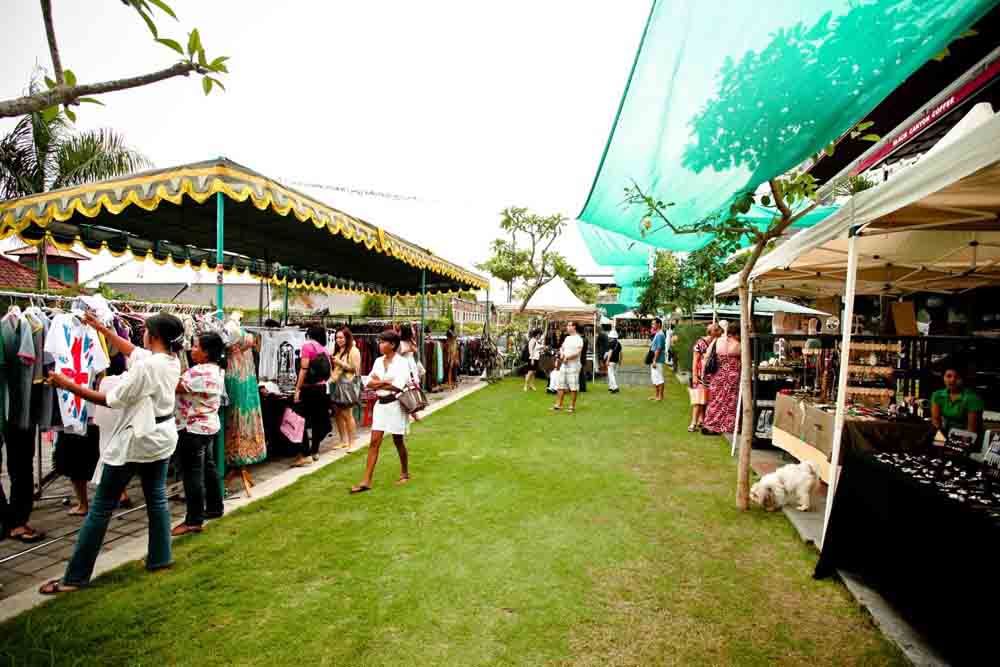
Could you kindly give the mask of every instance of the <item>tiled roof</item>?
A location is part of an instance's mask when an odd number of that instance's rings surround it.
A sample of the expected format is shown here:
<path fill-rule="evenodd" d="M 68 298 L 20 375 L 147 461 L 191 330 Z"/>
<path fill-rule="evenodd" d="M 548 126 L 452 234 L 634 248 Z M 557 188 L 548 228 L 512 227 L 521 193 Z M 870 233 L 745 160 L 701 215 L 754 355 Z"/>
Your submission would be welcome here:
<path fill-rule="evenodd" d="M 76 252 L 72 250 L 63 250 L 49 243 L 46 247 L 46 255 L 49 257 L 55 257 L 79 260 L 91 259 L 85 255 Z M 26 246 L 5 252 L 7 255 L 20 256 L 37 256 L 37 247 L 26 245 Z"/>
<path fill-rule="evenodd" d="M 37 275 L 34 270 L 4 256 L 0 255 L 0 289 L 37 290 Z M 49 289 L 64 289 L 68 286 L 59 280 L 49 277 Z"/>

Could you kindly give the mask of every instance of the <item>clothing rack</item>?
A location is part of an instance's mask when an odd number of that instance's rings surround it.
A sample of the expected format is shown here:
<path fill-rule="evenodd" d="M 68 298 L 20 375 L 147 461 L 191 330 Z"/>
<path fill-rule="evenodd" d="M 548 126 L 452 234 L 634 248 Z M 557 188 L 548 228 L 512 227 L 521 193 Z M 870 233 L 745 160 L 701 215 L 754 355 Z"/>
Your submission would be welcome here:
<path fill-rule="evenodd" d="M 193 312 L 198 311 L 211 311 L 214 307 L 207 305 L 151 302 L 135 300 L 108 299 L 107 302 L 112 305 L 141 306 L 165 309 L 175 309 Z M 74 295 L 68 295 L 0 290 L 0 297 L 31 299 L 60 302 L 71 301 L 84 296 L 91 296 L 86 294 Z"/>

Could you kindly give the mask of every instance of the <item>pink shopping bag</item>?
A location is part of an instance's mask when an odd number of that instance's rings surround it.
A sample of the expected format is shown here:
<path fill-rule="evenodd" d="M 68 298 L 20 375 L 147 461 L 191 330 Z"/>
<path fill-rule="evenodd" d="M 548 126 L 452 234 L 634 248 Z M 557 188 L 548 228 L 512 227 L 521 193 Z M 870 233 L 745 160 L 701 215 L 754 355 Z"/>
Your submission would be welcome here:
<path fill-rule="evenodd" d="M 305 419 L 290 407 L 285 410 L 283 416 L 280 431 L 290 442 L 297 443 L 301 443 L 303 439 L 305 427 Z"/>

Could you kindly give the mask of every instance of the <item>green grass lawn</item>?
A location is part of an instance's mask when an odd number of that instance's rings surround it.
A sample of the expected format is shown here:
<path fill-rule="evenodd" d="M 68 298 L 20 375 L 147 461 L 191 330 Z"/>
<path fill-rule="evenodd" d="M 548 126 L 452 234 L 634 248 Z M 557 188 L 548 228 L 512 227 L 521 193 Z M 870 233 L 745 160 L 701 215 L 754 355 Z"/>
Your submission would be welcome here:
<path fill-rule="evenodd" d="M 817 555 L 800 541 L 782 515 L 734 510 L 734 465 L 722 440 L 687 434 L 687 399 L 683 388 L 669 382 L 667 403 L 646 402 L 646 388 L 625 388 L 615 397 L 600 389 L 581 395 L 578 415 L 550 414 L 547 394 L 522 394 L 519 381 L 508 381 L 479 392 L 428 418 L 410 436 L 412 483 L 396 488 L 398 466 L 394 448 L 385 449 L 372 492 L 350 497 L 345 490 L 362 475 L 363 456 L 351 456 L 176 543 L 176 568 L 151 576 L 132 564 L 97 580 L 93 588 L 63 597 L 0 627 L 0 664 L 278 665 L 530 665 L 905 664 L 839 584 L 810 578 Z"/>

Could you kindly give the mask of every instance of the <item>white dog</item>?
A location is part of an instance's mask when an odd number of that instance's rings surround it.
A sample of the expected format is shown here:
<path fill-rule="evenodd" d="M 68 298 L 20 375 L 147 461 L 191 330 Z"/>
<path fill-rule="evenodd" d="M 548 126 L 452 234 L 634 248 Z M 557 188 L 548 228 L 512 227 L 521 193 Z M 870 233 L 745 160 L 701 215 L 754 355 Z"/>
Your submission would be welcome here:
<path fill-rule="evenodd" d="M 811 504 L 811 494 L 818 481 L 818 475 L 815 465 L 809 461 L 796 464 L 788 464 L 771 473 L 767 474 L 751 487 L 750 498 L 753 502 L 760 505 L 768 511 L 776 511 L 782 507 L 797 502 L 797 510 L 802 511 L 809 511 Z"/>

